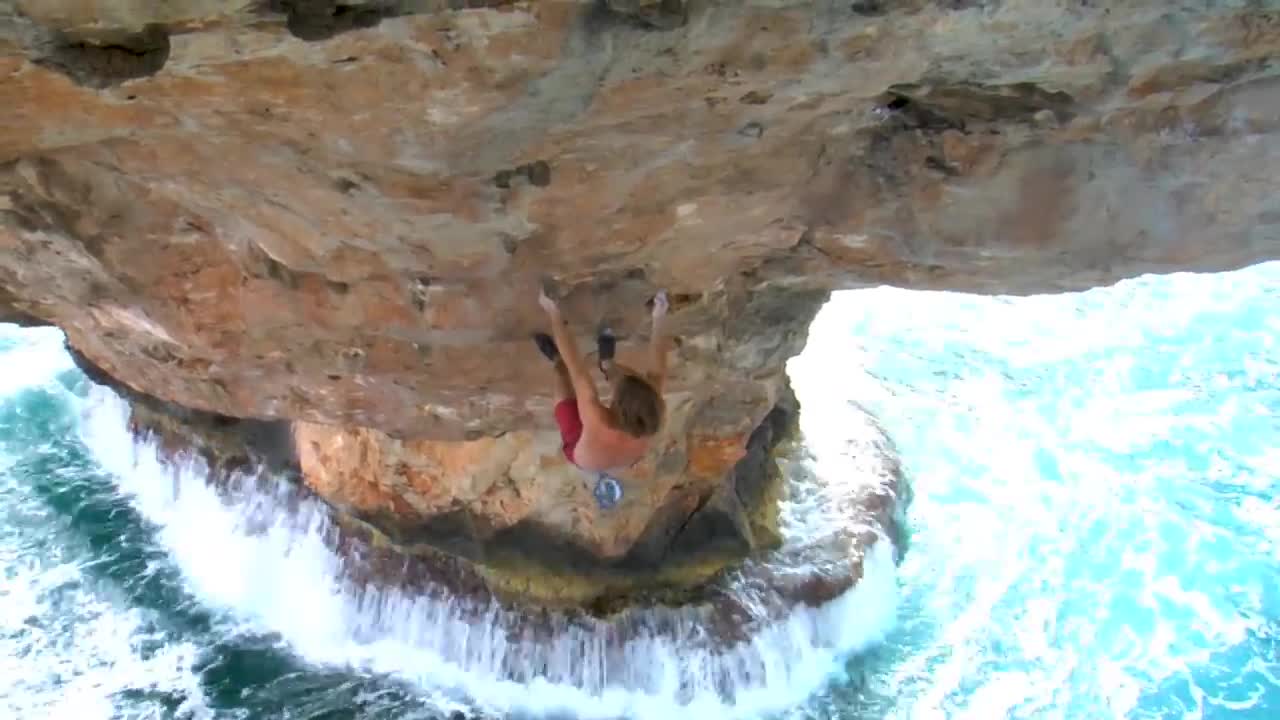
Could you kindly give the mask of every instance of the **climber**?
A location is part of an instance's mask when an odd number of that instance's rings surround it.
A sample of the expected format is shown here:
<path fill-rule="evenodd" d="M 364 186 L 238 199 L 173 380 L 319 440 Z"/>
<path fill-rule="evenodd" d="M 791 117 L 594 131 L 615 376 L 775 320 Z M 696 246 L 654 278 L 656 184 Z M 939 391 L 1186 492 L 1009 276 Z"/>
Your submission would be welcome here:
<path fill-rule="evenodd" d="M 555 300 L 548 296 L 544 287 L 538 301 L 548 315 L 552 328 L 552 337 L 540 332 L 534 336 L 538 348 L 555 366 L 558 382 L 557 402 L 554 413 L 561 433 L 565 458 L 584 470 L 602 473 L 631 466 L 644 455 L 661 425 L 665 409 L 662 393 L 666 372 L 668 341 L 664 331 L 664 320 L 669 307 L 666 292 L 659 292 L 653 300 L 649 372 L 643 373 L 614 361 L 616 340 L 608 329 L 602 330 L 597 339 L 600 368 L 613 390 L 612 405 L 606 406 L 600 401 L 595 383 Z M 605 488 L 606 493 L 620 493 L 620 488 Z"/>

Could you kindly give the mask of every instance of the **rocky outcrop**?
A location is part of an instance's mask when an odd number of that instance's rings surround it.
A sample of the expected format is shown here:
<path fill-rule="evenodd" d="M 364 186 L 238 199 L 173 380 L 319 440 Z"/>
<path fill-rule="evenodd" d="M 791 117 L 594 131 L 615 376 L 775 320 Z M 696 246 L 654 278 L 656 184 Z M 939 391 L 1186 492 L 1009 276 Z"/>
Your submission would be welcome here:
<path fill-rule="evenodd" d="M 627 489 L 621 505 L 606 511 L 598 509 L 591 495 L 594 478 L 570 466 L 534 434 L 518 432 L 460 442 L 423 439 L 400 440 L 371 429 L 352 430 L 299 422 L 295 428 L 301 470 L 310 487 L 347 516 L 375 529 L 400 549 L 424 556 L 438 550 L 476 562 L 491 587 L 506 594 L 549 601 L 600 602 L 641 591 L 659 595 L 703 583 L 723 567 L 755 551 L 777 547 L 775 508 L 781 481 L 771 453 L 795 418 L 796 405 L 788 390 L 749 437 L 725 440 L 669 439 L 638 466 L 617 474 Z M 688 427 L 688 420 L 677 417 L 677 427 Z"/>
<path fill-rule="evenodd" d="M 509 567 L 585 572 L 570 599 L 633 586 L 685 562 L 684 583 L 769 544 L 769 492 L 742 492 L 742 482 L 769 464 L 747 441 L 786 393 L 782 364 L 803 345 L 807 325 L 830 289 L 874 284 L 1016 293 L 1080 289 L 1143 272 L 1231 268 L 1280 254 L 1276 181 L 1280 13 L 1258 5 L 899 0 L 848 3 L 589 0 L 318 0 L 125 2 L 121 0 L 0 0 L 0 317 L 57 323 L 83 358 L 122 386 L 183 409 L 220 417 L 289 422 L 304 481 L 333 504 L 409 548 L 424 544 L 467 555 L 535 594 L 542 579 L 516 580 Z M 651 456 L 627 477 L 627 502 L 610 515 L 594 508 L 583 477 L 564 464 L 550 420 L 551 374 L 527 338 L 543 321 L 533 300 L 541 276 L 557 277 L 584 342 L 600 322 L 610 322 L 633 353 L 644 340 L 644 303 L 659 286 L 672 292 L 676 347 L 668 425 Z"/>

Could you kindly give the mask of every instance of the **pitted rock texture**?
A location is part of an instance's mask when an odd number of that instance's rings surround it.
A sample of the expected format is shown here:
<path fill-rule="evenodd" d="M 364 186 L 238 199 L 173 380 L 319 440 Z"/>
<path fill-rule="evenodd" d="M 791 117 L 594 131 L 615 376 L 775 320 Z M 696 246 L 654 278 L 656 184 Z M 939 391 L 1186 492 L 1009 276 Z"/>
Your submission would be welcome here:
<path fill-rule="evenodd" d="M 1012 294 L 1085 288 L 1144 272 L 1225 269 L 1280 255 L 1279 116 L 1280 11 L 1263 3 L 889 0 L 857 2 L 310 0 L 0 0 L 0 318 L 57 323 L 87 361 L 128 389 L 213 416 L 292 421 L 305 481 L 332 502 L 411 542 L 410 526 L 454 527 L 444 540 L 472 543 L 482 564 L 503 528 L 536 527 L 608 570 L 639 550 L 667 558 L 695 512 L 729 496 L 748 438 L 784 394 L 783 362 L 802 347 L 807 325 L 830 289 L 880 284 Z M 584 345 L 600 323 L 610 323 L 633 354 L 646 339 L 644 302 L 660 287 L 673 295 L 672 417 L 654 452 L 628 480 L 630 504 L 608 517 L 593 508 L 580 475 L 564 465 L 550 420 L 552 374 L 527 338 L 544 323 L 534 299 L 541 276 L 557 277 Z M 745 529 L 757 508 L 736 507 L 705 542 L 741 555 L 769 544 Z"/>

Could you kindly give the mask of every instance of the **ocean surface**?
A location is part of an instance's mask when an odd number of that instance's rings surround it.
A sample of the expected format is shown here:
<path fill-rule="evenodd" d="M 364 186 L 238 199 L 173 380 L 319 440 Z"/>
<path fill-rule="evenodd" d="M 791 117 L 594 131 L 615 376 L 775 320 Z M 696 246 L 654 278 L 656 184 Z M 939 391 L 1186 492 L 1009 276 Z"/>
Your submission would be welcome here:
<path fill-rule="evenodd" d="M 554 643 L 529 644 L 499 611 L 461 613 L 457 601 L 355 593 L 337 578 L 340 562 L 323 543 L 324 510 L 308 503 L 284 513 L 283 492 L 266 483 L 229 496 L 208 488 L 199 466 L 165 467 L 126 434 L 122 402 L 75 371 L 56 330 L 0 328 L 0 718 L 611 718 L 615 717 L 698 718 L 1280 718 L 1280 263 L 1223 274 L 1144 277 L 1084 293 L 1026 298 L 983 297 L 877 289 L 838 293 L 815 321 L 807 350 L 789 366 L 802 406 L 804 449 L 788 462 L 794 490 L 786 508 L 788 543 L 801 543 L 841 520 L 823 500 L 825 489 L 867 481 L 872 415 L 895 446 L 912 488 L 906 552 L 896 568 L 887 549 L 868 555 L 865 581 L 821 611 L 798 611 L 747 642 L 719 653 L 676 639 L 638 641 L 592 665 L 593 628 L 567 622 Z"/>

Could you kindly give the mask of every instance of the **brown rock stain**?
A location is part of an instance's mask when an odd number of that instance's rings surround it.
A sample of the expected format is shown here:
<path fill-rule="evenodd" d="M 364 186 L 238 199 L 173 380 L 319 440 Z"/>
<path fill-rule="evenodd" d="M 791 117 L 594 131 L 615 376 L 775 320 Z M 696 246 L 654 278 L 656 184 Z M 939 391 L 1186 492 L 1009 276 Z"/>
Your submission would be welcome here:
<path fill-rule="evenodd" d="M 710 61 L 713 65 L 722 65 L 730 75 L 741 73 L 751 74 L 766 71 L 788 74 L 807 68 L 817 56 L 812 43 L 796 39 L 805 35 L 801 28 L 809 24 L 810 18 L 802 11 L 750 9 L 737 23 L 737 29 L 731 39 L 713 55 Z"/>
<path fill-rule="evenodd" d="M 1061 229 L 1074 208 L 1076 186 L 1072 182 L 1074 171 L 1073 163 L 1058 155 L 1053 161 L 1034 164 L 1019 176 L 1017 198 L 996 222 L 1000 235 L 1009 238 L 1011 247 L 1026 249 L 1048 247 L 1061 234 Z"/>
<path fill-rule="evenodd" d="M 999 162 L 1000 157 L 997 143 L 989 137 L 979 136 L 948 130 L 942 134 L 942 147 L 946 162 L 952 166 L 958 174 L 968 177 L 977 175 L 986 176 L 993 174 Z"/>
<path fill-rule="evenodd" d="M 1053 47 L 1054 55 L 1063 62 L 1071 66 L 1077 66 L 1108 62 L 1106 47 L 1106 41 L 1104 33 L 1098 30 L 1090 29 L 1058 42 Z"/>
<path fill-rule="evenodd" d="M 688 443 L 688 466 L 687 471 L 691 476 L 706 479 L 721 477 L 745 455 L 746 435 L 720 437 L 690 436 Z"/>
<path fill-rule="evenodd" d="M 1238 58 L 1246 59 L 1272 56 L 1280 51 L 1280 11 L 1250 9 L 1213 15 L 1201 26 L 1201 32 L 1204 38 L 1227 48 L 1239 51 Z"/>
<path fill-rule="evenodd" d="M 861 28 L 841 39 L 838 46 L 841 54 L 845 60 L 853 62 L 879 57 L 878 50 L 885 41 L 887 36 L 891 36 L 891 30 L 887 25 L 871 24 Z"/>

